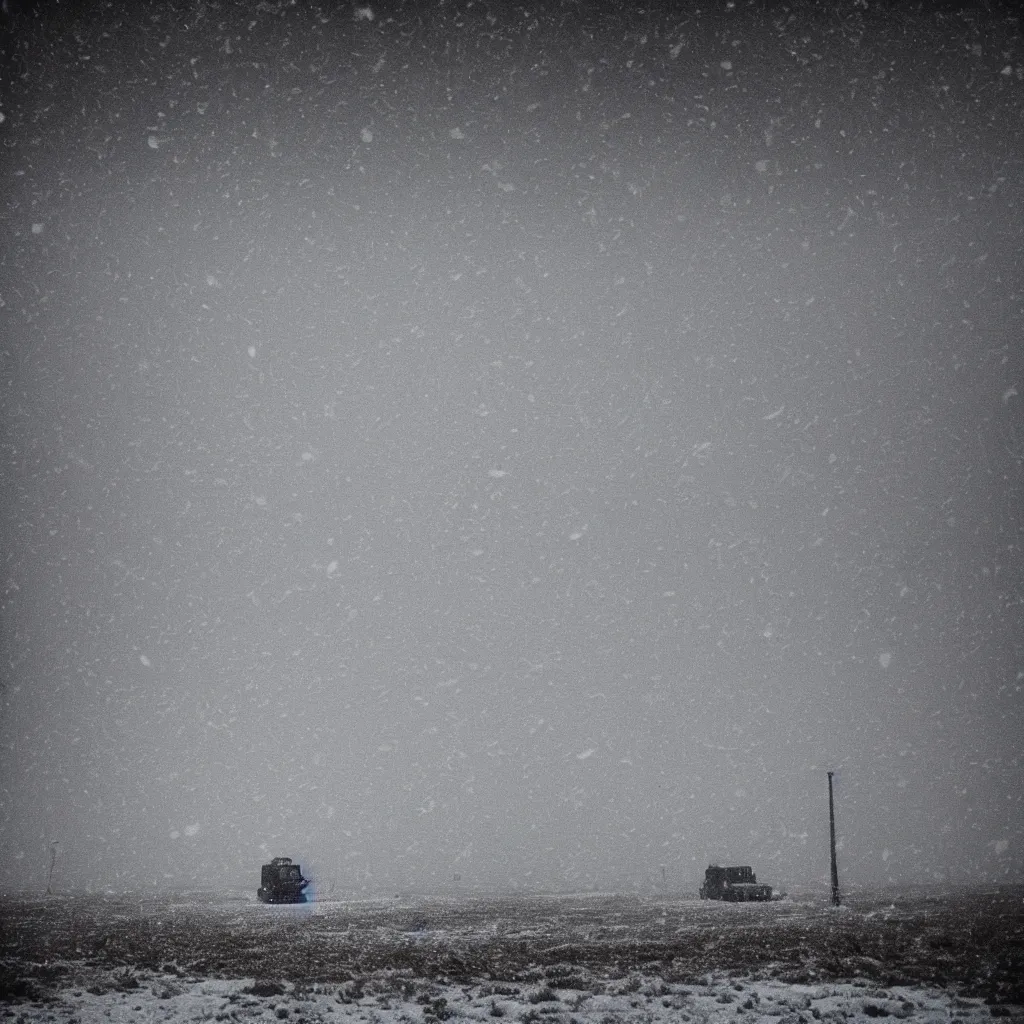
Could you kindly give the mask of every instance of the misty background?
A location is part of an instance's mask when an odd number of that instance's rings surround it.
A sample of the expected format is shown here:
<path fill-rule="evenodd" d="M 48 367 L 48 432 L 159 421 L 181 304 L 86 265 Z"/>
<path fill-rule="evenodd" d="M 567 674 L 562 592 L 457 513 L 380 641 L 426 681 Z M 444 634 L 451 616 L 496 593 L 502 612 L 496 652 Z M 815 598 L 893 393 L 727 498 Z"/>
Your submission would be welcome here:
<path fill-rule="evenodd" d="M 828 884 L 827 768 L 836 770 L 840 882 L 1020 880 L 1024 877 L 1022 532 L 1022 183 L 1024 58 L 1017 19 L 996 7 L 712 3 L 702 10 L 578 4 L 175 2 L 7 10 L 2 55 L 1 464 L 0 883 L 44 888 L 54 850 L 54 887 L 257 886 L 260 861 L 289 854 L 326 889 L 369 892 L 449 886 L 695 890 L 709 862 L 748 864 L 775 886 Z"/>

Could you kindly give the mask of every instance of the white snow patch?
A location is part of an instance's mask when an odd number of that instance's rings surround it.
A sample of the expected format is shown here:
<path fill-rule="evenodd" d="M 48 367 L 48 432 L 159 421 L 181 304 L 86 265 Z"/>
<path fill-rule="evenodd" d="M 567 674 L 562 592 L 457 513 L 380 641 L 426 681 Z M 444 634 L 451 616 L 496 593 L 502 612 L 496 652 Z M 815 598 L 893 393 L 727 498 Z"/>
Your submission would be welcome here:
<path fill-rule="evenodd" d="M 502 478 L 507 475 L 507 471 L 499 469 L 493 468 L 489 470 L 488 475 L 493 478 Z"/>
<path fill-rule="evenodd" d="M 372 8 L 368 6 L 364 6 L 355 9 L 353 17 L 357 21 L 363 21 L 363 20 L 372 22 L 375 18 L 375 14 Z"/>
<path fill-rule="evenodd" d="M 332 560 L 327 566 L 326 571 L 328 575 L 330 575 L 336 572 L 338 568 L 338 560 Z"/>
<path fill-rule="evenodd" d="M 589 758 L 596 753 L 596 748 L 589 748 L 577 754 L 576 756 L 578 760 L 585 760 Z"/>
<path fill-rule="evenodd" d="M 785 408 L 784 404 L 777 409 L 763 417 L 764 420 L 767 421 L 773 420 L 780 416 Z"/>
<path fill-rule="evenodd" d="M 200 830 L 200 824 L 196 822 L 185 827 L 183 831 L 185 835 L 191 837 L 197 835 Z"/>
<path fill-rule="evenodd" d="M 891 653 L 887 652 L 883 652 L 879 654 L 878 659 L 880 664 L 883 669 L 887 669 L 891 663 L 892 657 Z"/>
<path fill-rule="evenodd" d="M 151 667 L 151 662 L 149 658 L 144 654 L 139 654 L 139 660 L 143 666 L 147 667 Z"/>
<path fill-rule="evenodd" d="M 449 130 L 449 135 L 452 139 L 459 140 L 463 140 L 466 136 L 460 128 L 456 126 Z"/>
<path fill-rule="evenodd" d="M 361 139 L 364 143 L 371 143 L 374 137 L 373 133 L 368 127 L 363 127 L 360 133 Z"/>
<path fill-rule="evenodd" d="M 992 843 L 996 855 L 1003 855 L 1009 847 L 1009 841 L 1005 839 L 1001 839 Z"/>
<path fill-rule="evenodd" d="M 1002 397 L 1003 403 L 1007 403 L 1011 398 L 1018 396 L 1018 389 L 1014 386 L 1010 386 L 1003 392 Z"/>
<path fill-rule="evenodd" d="M 247 348 L 247 352 L 250 358 L 255 358 L 257 350 L 255 346 L 251 345 Z"/>
<path fill-rule="evenodd" d="M 44 232 L 44 224 L 37 222 L 38 223 L 33 223 L 31 229 L 33 234 L 38 235 Z"/>

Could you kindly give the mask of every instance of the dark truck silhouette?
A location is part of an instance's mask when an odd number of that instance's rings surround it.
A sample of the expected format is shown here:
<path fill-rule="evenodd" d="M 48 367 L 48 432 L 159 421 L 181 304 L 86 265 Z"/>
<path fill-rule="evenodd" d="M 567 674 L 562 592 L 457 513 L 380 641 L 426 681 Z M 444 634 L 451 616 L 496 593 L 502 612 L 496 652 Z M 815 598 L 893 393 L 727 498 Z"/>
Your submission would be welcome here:
<path fill-rule="evenodd" d="M 712 899 L 737 902 L 742 901 L 770 901 L 773 897 L 773 888 L 769 885 L 757 883 L 756 876 L 750 866 L 736 866 L 732 867 L 708 866 L 705 875 L 705 880 L 700 889 L 700 898 L 705 899 Z"/>
<path fill-rule="evenodd" d="M 307 898 L 303 890 L 310 884 L 302 875 L 300 866 L 287 857 L 274 857 L 269 864 L 261 865 L 261 885 L 257 892 L 258 899 L 265 903 L 305 903 Z"/>

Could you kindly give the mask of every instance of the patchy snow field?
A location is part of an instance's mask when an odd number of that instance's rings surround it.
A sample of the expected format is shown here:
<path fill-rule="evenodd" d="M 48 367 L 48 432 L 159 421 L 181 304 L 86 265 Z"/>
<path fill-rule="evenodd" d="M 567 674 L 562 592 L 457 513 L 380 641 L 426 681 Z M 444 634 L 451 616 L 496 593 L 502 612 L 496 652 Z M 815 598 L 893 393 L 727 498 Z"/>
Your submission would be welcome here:
<path fill-rule="evenodd" d="M 1024 1021 L 1020 986 L 1024 971 L 1024 892 L 1019 888 L 900 890 L 854 896 L 844 908 L 830 908 L 818 894 L 766 904 L 714 904 L 688 898 L 597 894 L 434 897 L 323 901 L 296 907 L 266 907 L 247 895 L 11 897 L 3 898 L 0 1018 L 21 1022 L 253 1020 L 416 1022 L 501 1019 L 555 1024 L 743 1021 L 786 1024 L 888 1017 L 921 1022 Z"/>
<path fill-rule="evenodd" d="M 359 983 L 319 984 L 184 979 L 147 973 L 109 978 L 106 983 L 62 987 L 46 998 L 0 1010 L 18 1021 L 75 1021 L 81 1024 L 104 1024 L 112 1020 L 167 1021 L 289 1020 L 310 1022 L 344 1019 L 380 1024 L 458 1019 L 480 1021 L 504 1018 L 516 1021 L 611 1024 L 615 1022 L 722 1022 L 740 1019 L 774 1024 L 890 1017 L 920 1022 L 991 1021 L 993 1010 L 980 999 L 963 998 L 947 991 L 896 986 L 876 987 L 864 981 L 807 985 L 710 977 L 698 984 L 679 984 L 635 973 L 620 979 L 553 978 L 540 986 L 487 983 L 464 986 L 383 975 Z"/>

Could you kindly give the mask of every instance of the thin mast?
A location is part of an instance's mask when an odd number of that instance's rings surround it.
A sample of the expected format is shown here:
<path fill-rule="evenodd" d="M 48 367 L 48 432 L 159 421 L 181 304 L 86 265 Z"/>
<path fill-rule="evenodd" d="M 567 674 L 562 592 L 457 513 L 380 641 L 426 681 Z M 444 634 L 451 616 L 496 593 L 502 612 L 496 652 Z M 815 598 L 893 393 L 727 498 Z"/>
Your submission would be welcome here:
<path fill-rule="evenodd" d="M 829 803 L 830 833 L 831 870 L 831 901 L 833 905 L 840 906 L 840 900 L 836 848 L 836 836 L 833 791 L 833 771 L 827 771 L 828 779 Z"/>

